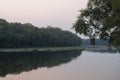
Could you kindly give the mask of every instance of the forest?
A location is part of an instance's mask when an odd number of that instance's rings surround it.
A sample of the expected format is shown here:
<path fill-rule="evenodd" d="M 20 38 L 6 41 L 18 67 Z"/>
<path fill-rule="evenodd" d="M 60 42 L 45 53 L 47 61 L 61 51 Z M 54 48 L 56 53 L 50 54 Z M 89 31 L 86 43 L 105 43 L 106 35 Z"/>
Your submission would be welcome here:
<path fill-rule="evenodd" d="M 0 48 L 12 48 L 29 47 L 54 47 L 71 46 L 80 46 L 81 42 L 81 38 L 69 31 L 62 30 L 59 28 L 57 28 L 49 26 L 46 28 L 40 28 L 33 25 L 29 23 L 22 24 L 17 22 L 13 23 L 10 23 L 3 19 L 0 19 Z"/>

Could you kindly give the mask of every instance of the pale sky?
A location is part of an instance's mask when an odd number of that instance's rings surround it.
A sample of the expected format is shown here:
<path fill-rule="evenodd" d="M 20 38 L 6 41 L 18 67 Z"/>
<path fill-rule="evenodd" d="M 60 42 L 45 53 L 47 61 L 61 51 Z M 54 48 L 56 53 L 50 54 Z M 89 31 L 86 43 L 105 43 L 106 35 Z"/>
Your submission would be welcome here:
<path fill-rule="evenodd" d="M 39 27 L 44 27 L 48 25 L 50 25 L 54 27 L 59 27 L 65 30 L 71 30 L 71 28 L 73 24 L 76 20 L 78 15 L 79 15 L 79 10 L 80 10 L 85 8 L 88 1 L 89 0 L 0 0 L 0 18 L 6 19 L 7 21 L 12 22 L 30 23 L 31 23 L 36 26 Z M 72 30 L 73 32 L 75 31 L 73 30 Z"/>

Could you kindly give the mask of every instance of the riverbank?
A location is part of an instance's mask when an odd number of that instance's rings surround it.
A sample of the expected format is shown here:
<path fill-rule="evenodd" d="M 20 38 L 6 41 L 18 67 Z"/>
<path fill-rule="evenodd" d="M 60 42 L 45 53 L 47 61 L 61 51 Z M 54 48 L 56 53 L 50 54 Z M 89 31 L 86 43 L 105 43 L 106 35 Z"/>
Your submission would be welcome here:
<path fill-rule="evenodd" d="M 84 49 L 90 51 L 90 50 L 94 51 L 101 50 L 119 50 L 120 48 L 118 48 L 111 46 L 113 47 L 105 46 L 87 46 L 85 47 L 84 48 Z"/>
<path fill-rule="evenodd" d="M 25 52 L 38 51 L 51 51 L 49 52 L 56 51 L 60 51 L 73 50 L 83 50 L 92 51 L 90 50 L 95 51 L 100 51 L 109 50 L 109 47 L 105 46 L 93 46 L 95 47 L 91 46 L 80 46 L 76 47 L 51 47 L 37 48 L 8 48 L 0 49 L 0 52 Z M 111 47 L 111 50 L 119 50 L 119 48 Z"/>
<path fill-rule="evenodd" d="M 44 48 L 10 48 L 0 49 L 0 52 L 25 52 L 38 51 L 52 51 L 50 52 L 55 51 L 60 51 L 73 50 L 83 50 L 85 48 L 81 47 L 48 47 Z"/>

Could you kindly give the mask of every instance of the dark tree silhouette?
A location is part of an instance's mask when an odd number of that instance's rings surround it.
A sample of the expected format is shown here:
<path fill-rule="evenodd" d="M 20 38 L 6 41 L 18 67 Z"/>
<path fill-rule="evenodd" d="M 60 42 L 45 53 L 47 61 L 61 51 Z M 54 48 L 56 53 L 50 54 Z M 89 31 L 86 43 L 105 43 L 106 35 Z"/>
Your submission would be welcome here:
<path fill-rule="evenodd" d="M 53 47 L 58 46 L 56 47 L 63 46 L 80 46 L 81 42 L 81 38 L 77 36 L 78 35 L 72 33 L 68 31 L 64 31 L 59 28 L 54 28 L 50 26 L 49 26 L 46 28 L 40 28 L 36 27 L 29 23 L 22 24 L 20 23 L 9 23 L 5 20 L 4 19 L 0 19 L 0 48 L 4 48 L 21 47 Z"/>
<path fill-rule="evenodd" d="M 80 11 L 81 13 L 78 18 L 76 22 L 73 26 L 73 27 L 76 31 L 77 32 L 86 36 L 90 37 L 90 40 L 92 40 L 92 38 L 99 37 L 102 39 L 107 40 L 111 44 L 117 46 L 119 46 L 120 44 L 120 0 L 89 0 L 88 4 L 86 9 Z"/>

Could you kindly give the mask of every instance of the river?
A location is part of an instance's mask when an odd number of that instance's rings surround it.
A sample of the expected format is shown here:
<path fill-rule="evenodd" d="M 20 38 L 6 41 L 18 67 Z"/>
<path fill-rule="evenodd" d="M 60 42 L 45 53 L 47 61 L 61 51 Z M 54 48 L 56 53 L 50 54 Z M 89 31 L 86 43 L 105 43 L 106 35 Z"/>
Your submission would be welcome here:
<path fill-rule="evenodd" d="M 103 50 L 97 51 L 99 50 L 93 51 L 89 51 L 85 50 L 79 51 L 81 50 L 76 50 L 72 51 L 63 51 L 45 52 L 29 52 L 29 54 L 25 52 L 19 53 L 20 52 L 14 53 L 6 53 L 0 54 L 0 80 L 120 80 L 120 52 L 118 51 L 106 51 L 108 50 L 101 51 Z"/>

